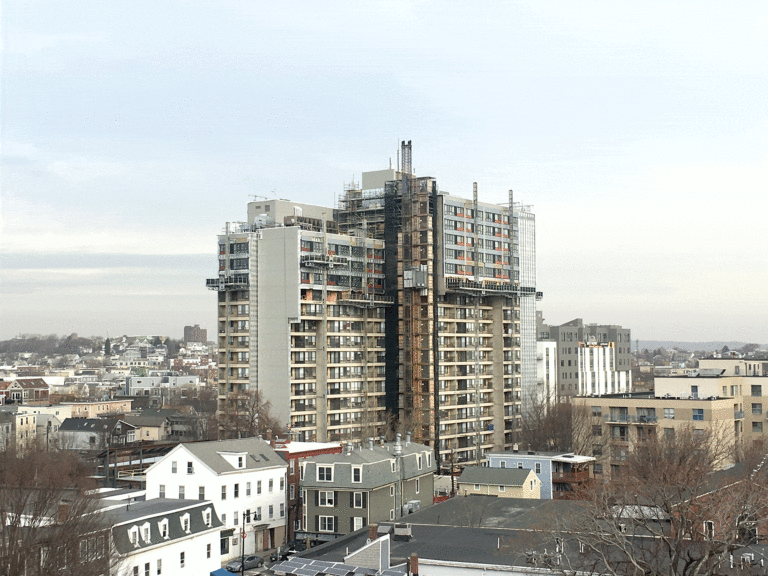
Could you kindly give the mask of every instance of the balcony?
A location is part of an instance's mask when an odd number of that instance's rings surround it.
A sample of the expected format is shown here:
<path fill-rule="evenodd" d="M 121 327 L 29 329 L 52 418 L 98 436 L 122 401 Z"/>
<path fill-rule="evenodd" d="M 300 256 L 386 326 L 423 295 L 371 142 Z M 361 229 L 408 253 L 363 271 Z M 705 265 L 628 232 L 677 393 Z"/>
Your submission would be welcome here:
<path fill-rule="evenodd" d="M 655 416 L 643 415 L 610 414 L 606 414 L 605 419 L 606 423 L 624 423 L 645 425 L 650 424 L 657 424 L 658 420 Z"/>
<path fill-rule="evenodd" d="M 745 415 L 744 411 L 743 410 L 741 411 L 734 411 L 734 419 L 744 419 Z"/>
<path fill-rule="evenodd" d="M 582 471 L 564 472 L 553 472 L 552 477 L 552 481 L 558 483 L 579 483 L 588 481 L 590 479 L 588 470 L 580 470 Z"/>

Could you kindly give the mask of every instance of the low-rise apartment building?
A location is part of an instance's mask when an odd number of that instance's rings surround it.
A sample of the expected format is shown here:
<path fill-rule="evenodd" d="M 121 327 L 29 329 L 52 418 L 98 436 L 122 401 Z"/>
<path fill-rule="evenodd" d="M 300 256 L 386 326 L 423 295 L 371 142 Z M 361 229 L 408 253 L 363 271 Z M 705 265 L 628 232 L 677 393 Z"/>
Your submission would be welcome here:
<path fill-rule="evenodd" d="M 181 443 L 146 470 L 147 498 L 167 498 L 211 500 L 223 525 L 220 536 L 221 559 L 239 558 L 243 552 L 241 546 L 245 546 L 246 554 L 276 547 L 284 543 L 286 538 L 286 463 L 265 441 L 255 438 L 207 442 Z"/>
<path fill-rule="evenodd" d="M 349 443 L 341 454 L 326 454 L 306 459 L 301 465 L 301 486 L 304 505 L 301 529 L 296 531 L 297 536 L 322 541 L 328 541 L 373 523 L 395 520 L 417 509 L 431 505 L 434 492 L 434 473 L 436 469 L 433 452 L 427 446 L 410 442 L 410 435 L 402 442 L 399 435 L 395 442 L 377 444 L 370 438 L 367 445 L 355 448 Z"/>
<path fill-rule="evenodd" d="M 70 402 L 62 402 L 60 405 L 71 408 L 71 418 L 95 418 L 102 417 L 106 415 L 123 414 L 128 414 L 131 410 L 131 405 L 132 401 L 129 399 L 123 399 L 119 400 L 90 401 Z"/>
<path fill-rule="evenodd" d="M 519 452 L 516 446 L 512 451 L 500 453 L 488 453 L 487 458 L 487 466 L 496 469 L 521 469 L 533 471 L 539 481 L 541 499 L 556 499 L 571 498 L 582 487 L 594 478 L 594 468 L 596 459 L 591 456 L 578 455 L 573 453 L 551 452 Z"/>
<path fill-rule="evenodd" d="M 541 483 L 531 469 L 508 468 L 494 468 L 479 466 L 470 466 L 463 469 L 462 473 L 458 480 L 458 493 L 464 495 L 488 495 L 506 498 L 512 498 L 541 499 Z"/>
<path fill-rule="evenodd" d="M 287 477 L 288 487 L 287 501 L 288 511 L 288 540 L 292 541 L 295 536 L 295 530 L 301 529 L 301 519 L 303 514 L 300 485 L 300 476 L 301 462 L 306 459 L 323 454 L 337 454 L 342 452 L 342 444 L 333 442 L 327 443 L 294 441 L 284 442 L 277 440 L 275 450 L 288 464 L 288 473 Z"/>

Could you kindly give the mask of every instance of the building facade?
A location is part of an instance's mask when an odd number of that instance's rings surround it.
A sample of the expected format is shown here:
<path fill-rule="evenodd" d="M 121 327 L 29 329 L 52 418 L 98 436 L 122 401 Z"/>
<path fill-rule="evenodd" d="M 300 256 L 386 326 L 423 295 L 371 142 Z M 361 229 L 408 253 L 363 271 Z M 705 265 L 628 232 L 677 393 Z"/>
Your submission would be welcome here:
<path fill-rule="evenodd" d="M 288 464 L 287 480 L 288 484 L 287 502 L 288 510 L 287 522 L 288 540 L 293 541 L 295 537 L 295 531 L 301 529 L 301 521 L 303 513 L 300 485 L 300 476 L 301 464 L 303 460 L 324 454 L 340 454 L 343 446 L 339 443 L 325 443 L 290 441 L 286 442 L 276 441 L 275 450 Z"/>
<path fill-rule="evenodd" d="M 397 520 L 410 512 L 431 505 L 434 492 L 434 474 L 436 467 L 432 451 L 429 447 L 411 442 L 408 437 L 402 442 L 398 434 L 397 442 L 376 443 L 370 438 L 367 445 L 355 448 L 349 443 L 340 454 L 326 454 L 307 459 L 301 463 L 301 485 L 303 504 L 301 529 L 296 531 L 297 536 L 317 540 L 330 540 L 373 523 Z"/>
<path fill-rule="evenodd" d="M 207 341 L 207 329 L 202 328 L 197 324 L 193 326 L 184 326 L 184 342 L 187 343 L 191 342 L 206 343 Z"/>
<path fill-rule="evenodd" d="M 246 554 L 277 547 L 286 542 L 286 462 L 265 442 L 255 438 L 250 439 L 186 443 L 180 444 L 146 470 L 146 482 L 147 498 L 194 499 L 211 501 L 222 526 L 220 537 L 220 552 L 223 559 L 240 558 L 244 548 Z"/>
<path fill-rule="evenodd" d="M 581 317 L 561 325 L 546 325 L 540 313 L 537 318 L 538 341 L 554 343 L 556 347 L 556 377 L 557 397 L 559 401 L 568 401 L 575 396 L 623 393 L 631 391 L 632 383 L 631 330 L 615 325 L 584 324 Z"/>
<path fill-rule="evenodd" d="M 535 219 L 529 207 L 514 202 L 510 191 L 508 205 L 480 202 L 476 187 L 470 200 L 439 192 L 436 179 L 412 175 L 410 143 L 402 143 L 402 168 L 363 173 L 362 185 L 347 185 L 337 209 L 279 200 L 249 202 L 247 223 L 227 226 L 219 239 L 219 276 L 206 281 L 209 288 L 218 292 L 219 410 L 237 410 L 238 397 L 256 390 L 272 405 L 273 414 L 301 441 L 359 441 L 379 435 L 392 420 L 414 433 L 414 439 L 432 447 L 441 462 L 480 462 L 486 450 L 500 450 L 513 444 L 526 398 L 536 386 L 535 279 Z"/>
<path fill-rule="evenodd" d="M 572 497 L 582 487 L 594 478 L 594 464 L 596 460 L 593 456 L 578 455 L 573 453 L 523 452 L 514 449 L 509 452 L 488 454 L 488 468 L 520 469 L 533 471 L 539 481 L 541 499 L 566 499 Z"/>

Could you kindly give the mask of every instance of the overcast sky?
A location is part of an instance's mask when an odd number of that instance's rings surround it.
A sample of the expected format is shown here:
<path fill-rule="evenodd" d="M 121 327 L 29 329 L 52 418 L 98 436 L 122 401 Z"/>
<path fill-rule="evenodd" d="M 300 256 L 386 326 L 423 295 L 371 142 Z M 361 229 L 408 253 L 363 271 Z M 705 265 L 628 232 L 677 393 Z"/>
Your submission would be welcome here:
<path fill-rule="evenodd" d="M 181 337 L 184 324 L 200 324 L 215 333 L 216 294 L 205 290 L 205 278 L 216 276 L 216 236 L 227 221 L 244 220 L 251 193 L 331 205 L 349 181 L 395 161 L 399 139 L 412 139 L 415 172 L 436 177 L 441 190 L 469 197 L 475 180 L 483 200 L 505 202 L 509 188 L 536 213 L 539 306 L 548 322 L 561 323 L 576 318 L 631 327 L 633 338 L 700 341 L 714 339 L 768 342 L 768 169 L 768 4 L 764 2 L 340 2 L 195 1 L 191 2 L 27 2 L 2 0 L 1 148 L 0 339 L 26 332 L 92 335 L 159 334 Z"/>

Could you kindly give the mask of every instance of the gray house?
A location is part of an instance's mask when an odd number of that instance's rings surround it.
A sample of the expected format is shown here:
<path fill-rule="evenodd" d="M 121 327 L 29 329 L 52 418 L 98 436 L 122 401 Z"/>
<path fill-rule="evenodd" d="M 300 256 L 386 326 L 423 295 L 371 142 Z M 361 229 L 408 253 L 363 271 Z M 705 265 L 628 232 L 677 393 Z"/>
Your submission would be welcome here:
<path fill-rule="evenodd" d="M 371 523 L 396 520 L 421 508 L 431 505 L 433 500 L 435 463 L 431 448 L 411 442 L 409 434 L 403 442 L 399 434 L 395 443 L 375 443 L 371 438 L 366 445 L 355 448 L 349 443 L 341 454 L 325 454 L 307 458 L 301 465 L 300 487 L 304 506 L 301 529 L 295 531 L 296 537 L 327 541 L 361 528 Z"/>

